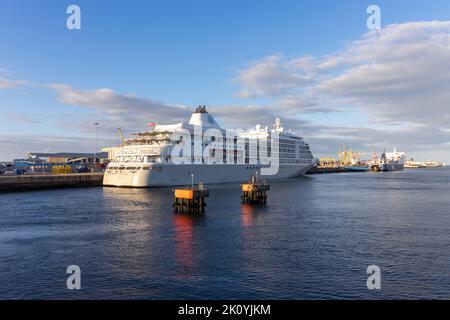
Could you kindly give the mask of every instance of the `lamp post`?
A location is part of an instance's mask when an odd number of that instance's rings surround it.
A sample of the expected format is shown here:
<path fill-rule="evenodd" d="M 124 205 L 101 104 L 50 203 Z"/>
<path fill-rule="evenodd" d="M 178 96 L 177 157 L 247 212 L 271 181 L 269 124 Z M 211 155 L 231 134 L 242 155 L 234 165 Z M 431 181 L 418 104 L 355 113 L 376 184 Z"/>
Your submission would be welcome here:
<path fill-rule="evenodd" d="M 194 174 L 192 172 L 188 172 L 189 174 L 190 176 L 191 174 L 191 187 L 193 191 L 194 188 Z"/>
<path fill-rule="evenodd" d="M 95 144 L 94 161 L 94 170 L 95 172 L 97 157 L 98 140 L 98 126 L 101 125 L 97 122 L 94 123 L 95 129 Z"/>

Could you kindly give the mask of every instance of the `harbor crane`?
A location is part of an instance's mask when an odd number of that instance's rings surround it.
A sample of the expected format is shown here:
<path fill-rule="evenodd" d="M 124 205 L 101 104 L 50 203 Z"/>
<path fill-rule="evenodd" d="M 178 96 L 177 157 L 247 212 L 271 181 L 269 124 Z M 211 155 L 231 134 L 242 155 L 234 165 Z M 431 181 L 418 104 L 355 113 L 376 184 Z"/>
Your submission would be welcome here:
<path fill-rule="evenodd" d="M 121 140 L 121 146 L 123 147 L 125 144 L 125 139 L 122 131 L 121 128 L 118 128 L 118 133 Z"/>

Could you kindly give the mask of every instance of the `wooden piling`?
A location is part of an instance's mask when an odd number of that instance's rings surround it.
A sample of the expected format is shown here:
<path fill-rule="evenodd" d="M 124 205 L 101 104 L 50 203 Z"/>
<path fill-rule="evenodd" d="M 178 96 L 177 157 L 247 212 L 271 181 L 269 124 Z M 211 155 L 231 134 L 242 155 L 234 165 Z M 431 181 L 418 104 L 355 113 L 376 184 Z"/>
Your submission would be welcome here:
<path fill-rule="evenodd" d="M 254 177 L 253 176 L 250 182 L 241 185 L 242 187 L 242 193 L 241 197 L 242 203 L 253 203 L 266 204 L 267 200 L 267 193 L 270 189 L 270 185 L 264 181 L 263 182 L 257 181 L 259 180 Z"/>
<path fill-rule="evenodd" d="M 191 213 L 197 212 L 199 213 L 204 212 L 204 208 L 206 207 L 205 197 L 209 197 L 209 190 L 201 188 L 183 188 L 181 189 L 173 189 L 174 193 L 174 201 L 173 206 L 176 212 L 193 212 Z"/>

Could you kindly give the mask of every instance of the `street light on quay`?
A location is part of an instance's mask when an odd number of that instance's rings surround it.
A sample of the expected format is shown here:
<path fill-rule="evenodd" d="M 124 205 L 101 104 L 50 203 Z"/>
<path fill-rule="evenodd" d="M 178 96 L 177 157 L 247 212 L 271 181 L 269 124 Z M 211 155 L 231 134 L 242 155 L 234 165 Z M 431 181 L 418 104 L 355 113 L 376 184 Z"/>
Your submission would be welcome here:
<path fill-rule="evenodd" d="M 93 171 L 95 171 L 97 159 L 97 155 L 98 141 L 98 126 L 101 125 L 97 122 L 94 123 L 95 129 L 95 144 L 94 161 L 94 166 Z"/>
<path fill-rule="evenodd" d="M 191 187 L 193 191 L 194 188 L 194 173 L 190 172 L 187 173 L 191 176 Z"/>

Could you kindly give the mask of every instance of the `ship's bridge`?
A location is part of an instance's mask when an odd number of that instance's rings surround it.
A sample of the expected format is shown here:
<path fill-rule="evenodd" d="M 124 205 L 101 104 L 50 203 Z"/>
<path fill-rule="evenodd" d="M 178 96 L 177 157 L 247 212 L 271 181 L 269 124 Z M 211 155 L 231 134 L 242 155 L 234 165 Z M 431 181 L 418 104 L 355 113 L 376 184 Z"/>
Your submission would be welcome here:
<path fill-rule="evenodd" d="M 219 125 L 211 115 L 206 111 L 206 107 L 204 106 L 199 106 L 190 117 L 189 124 L 195 126 L 200 126 L 204 128 L 214 128 L 221 129 Z"/>

